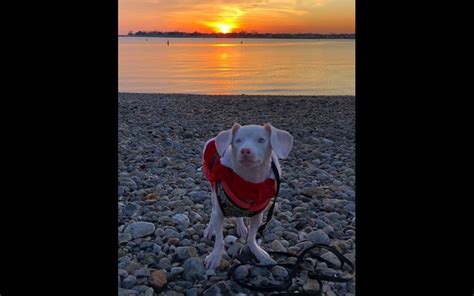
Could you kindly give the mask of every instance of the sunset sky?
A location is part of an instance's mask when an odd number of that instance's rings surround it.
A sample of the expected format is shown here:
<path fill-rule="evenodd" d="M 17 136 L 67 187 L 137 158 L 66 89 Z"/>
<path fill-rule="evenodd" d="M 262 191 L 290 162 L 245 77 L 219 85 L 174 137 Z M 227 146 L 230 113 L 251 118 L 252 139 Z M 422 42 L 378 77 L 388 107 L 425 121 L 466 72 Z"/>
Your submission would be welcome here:
<path fill-rule="evenodd" d="M 177 31 L 192 32 L 196 31 L 208 33 L 213 32 L 220 32 L 225 33 L 242 31 L 264 33 L 355 33 L 355 0 L 206 0 L 119 0 L 119 34 L 126 34 L 130 31 Z"/>

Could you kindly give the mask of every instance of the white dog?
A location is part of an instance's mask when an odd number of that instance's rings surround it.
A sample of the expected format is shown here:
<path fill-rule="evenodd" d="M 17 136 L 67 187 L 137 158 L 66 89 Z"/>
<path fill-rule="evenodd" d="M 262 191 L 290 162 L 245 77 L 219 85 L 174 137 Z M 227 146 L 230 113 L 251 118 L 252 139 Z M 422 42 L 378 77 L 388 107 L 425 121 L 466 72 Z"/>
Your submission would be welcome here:
<path fill-rule="evenodd" d="M 206 268 L 215 269 L 219 267 L 224 251 L 223 228 L 223 218 L 231 216 L 237 217 L 237 231 L 238 235 L 247 239 L 247 244 L 250 250 L 262 264 L 274 263 L 269 254 L 257 245 L 256 238 L 257 231 L 262 221 L 262 216 L 270 201 L 276 194 L 275 172 L 281 176 L 281 169 L 277 158 L 286 159 L 293 145 L 293 138 L 288 132 L 272 127 L 269 123 L 263 126 L 255 125 L 241 126 L 236 122 L 230 130 L 222 131 L 215 137 L 206 142 L 203 153 L 203 163 L 204 173 L 211 184 L 211 199 L 212 209 L 210 221 L 204 232 L 205 237 L 210 238 L 215 232 L 215 241 L 213 250 L 205 259 Z M 248 231 L 242 217 L 251 217 Z"/>

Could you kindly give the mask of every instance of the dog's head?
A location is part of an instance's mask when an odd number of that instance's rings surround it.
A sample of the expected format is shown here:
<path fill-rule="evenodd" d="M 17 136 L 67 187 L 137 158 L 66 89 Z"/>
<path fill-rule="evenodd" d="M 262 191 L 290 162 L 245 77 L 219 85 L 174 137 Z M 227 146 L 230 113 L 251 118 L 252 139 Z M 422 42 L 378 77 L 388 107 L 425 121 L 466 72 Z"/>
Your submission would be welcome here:
<path fill-rule="evenodd" d="M 218 153 L 222 156 L 225 150 L 231 145 L 232 147 L 232 157 L 234 164 L 247 169 L 257 167 L 270 160 L 272 150 L 279 158 L 284 159 L 288 156 L 293 144 L 293 137 L 286 131 L 278 129 L 268 123 L 262 126 L 258 125 L 248 125 L 242 126 L 236 122 L 231 129 L 220 132 L 216 138 L 216 146 Z"/>

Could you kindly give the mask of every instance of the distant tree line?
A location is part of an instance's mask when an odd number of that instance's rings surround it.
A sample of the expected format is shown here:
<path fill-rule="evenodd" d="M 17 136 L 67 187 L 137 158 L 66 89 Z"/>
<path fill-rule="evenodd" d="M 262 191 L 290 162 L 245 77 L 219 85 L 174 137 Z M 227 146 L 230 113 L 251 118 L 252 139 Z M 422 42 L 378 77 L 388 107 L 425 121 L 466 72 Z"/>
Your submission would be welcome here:
<path fill-rule="evenodd" d="M 175 31 L 171 32 L 150 31 L 148 32 L 144 31 L 140 31 L 136 32 L 130 31 L 127 36 L 146 37 L 192 37 L 211 38 L 209 37 L 218 38 L 268 38 L 291 39 L 355 39 L 355 33 L 330 34 L 308 33 L 261 33 L 253 32 L 249 33 L 244 31 L 231 33 L 206 33 L 194 32 L 192 33 Z"/>

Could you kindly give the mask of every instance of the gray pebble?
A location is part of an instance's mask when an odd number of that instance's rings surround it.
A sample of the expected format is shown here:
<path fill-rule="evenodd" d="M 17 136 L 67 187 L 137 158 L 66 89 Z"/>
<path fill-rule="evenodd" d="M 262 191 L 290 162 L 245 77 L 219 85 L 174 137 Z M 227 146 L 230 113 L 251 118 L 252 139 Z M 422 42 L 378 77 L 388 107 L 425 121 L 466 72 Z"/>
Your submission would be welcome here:
<path fill-rule="evenodd" d="M 329 244 L 330 240 L 327 234 L 322 230 L 317 230 L 312 232 L 308 235 L 307 239 L 313 243 L 325 244 Z"/>
<path fill-rule="evenodd" d="M 271 271 L 273 275 L 280 279 L 283 279 L 287 277 L 288 276 L 288 272 L 286 268 L 277 265 L 273 267 Z"/>
<path fill-rule="evenodd" d="M 131 288 L 135 285 L 137 278 L 131 274 L 124 279 L 122 281 L 122 287 L 126 289 L 130 289 Z"/>
<path fill-rule="evenodd" d="M 185 246 L 183 247 L 177 247 L 176 249 L 176 253 L 181 261 L 189 258 L 192 257 L 196 257 L 197 255 L 197 249 L 192 246 Z"/>
<path fill-rule="evenodd" d="M 184 262 L 183 267 L 184 268 L 183 275 L 184 279 L 188 281 L 203 280 L 205 280 L 205 268 L 203 262 L 203 260 L 197 257 L 191 257 Z"/>
<path fill-rule="evenodd" d="M 124 233 L 129 233 L 132 237 L 132 239 L 142 237 L 153 234 L 155 230 L 155 227 L 153 223 L 147 222 L 136 222 L 131 224 L 130 224 L 125 228 Z"/>

